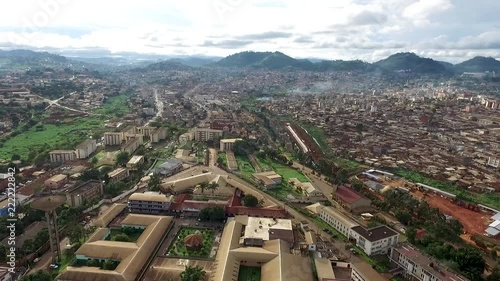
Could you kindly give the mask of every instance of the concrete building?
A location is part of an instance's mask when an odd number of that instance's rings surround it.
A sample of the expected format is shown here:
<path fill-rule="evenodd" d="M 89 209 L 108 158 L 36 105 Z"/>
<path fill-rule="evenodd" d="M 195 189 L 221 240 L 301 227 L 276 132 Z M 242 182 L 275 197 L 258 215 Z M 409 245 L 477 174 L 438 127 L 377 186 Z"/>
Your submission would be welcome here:
<path fill-rule="evenodd" d="M 138 167 L 144 163 L 144 156 L 140 155 L 135 155 L 127 162 L 126 166 L 130 171 L 134 171 L 138 169 Z"/>
<path fill-rule="evenodd" d="M 108 176 L 110 180 L 110 182 L 115 182 L 120 181 L 128 177 L 129 175 L 129 170 L 126 168 L 118 168 L 108 173 Z"/>
<path fill-rule="evenodd" d="M 277 232 L 275 234 L 263 231 L 259 226 L 269 228 L 266 223 L 258 224 L 260 218 L 254 218 L 250 221 L 257 221 L 256 227 L 251 227 L 250 232 L 258 232 L 265 236 L 269 235 L 269 241 L 262 238 L 246 238 L 249 217 L 243 216 L 238 216 L 233 218 L 229 218 L 224 228 L 215 260 L 212 270 L 208 278 L 209 281 L 232 281 L 237 280 L 241 265 L 248 266 L 260 267 L 261 271 L 260 280 L 287 281 L 313 281 L 313 276 L 310 264 L 308 259 L 291 253 L 288 243 L 285 242 Z M 270 224 L 282 224 L 269 221 Z"/>
<path fill-rule="evenodd" d="M 134 193 L 129 197 L 128 202 L 128 208 L 131 213 L 159 214 L 168 212 L 168 211 L 173 200 L 173 195 L 167 196 L 163 194 L 155 192 L 148 192 L 144 193 Z"/>
<path fill-rule="evenodd" d="M 362 261 L 360 262 L 351 264 L 352 271 L 351 274 L 351 280 L 354 281 L 387 281 L 387 279 L 382 276 L 367 263 Z"/>
<path fill-rule="evenodd" d="M 223 133 L 223 131 L 222 130 L 218 130 L 203 128 L 198 128 L 194 129 L 194 139 L 197 141 L 206 141 L 211 140 L 222 137 Z"/>
<path fill-rule="evenodd" d="M 183 143 L 194 140 L 194 132 L 187 132 L 179 136 L 179 142 L 182 143 Z"/>
<path fill-rule="evenodd" d="M 349 239 L 353 238 L 353 232 L 352 228 L 359 226 L 357 223 L 342 214 L 338 211 L 332 207 L 323 207 L 320 212 L 320 218 L 331 226 L 343 235 Z"/>
<path fill-rule="evenodd" d="M 241 138 L 238 138 L 234 139 L 221 139 L 220 142 L 220 151 L 232 151 L 233 146 L 236 141 L 242 141 L 242 139 Z"/>
<path fill-rule="evenodd" d="M 292 178 L 288 180 L 296 190 L 303 194 L 303 199 L 308 201 L 311 202 L 316 202 L 324 200 L 326 200 L 326 198 L 322 192 L 314 185 L 310 182 L 302 182 L 295 178 Z"/>
<path fill-rule="evenodd" d="M 268 172 L 254 173 L 253 176 L 255 179 L 267 189 L 272 189 L 278 187 L 282 182 L 282 177 L 273 171 Z"/>
<path fill-rule="evenodd" d="M 386 254 L 390 252 L 391 247 L 397 245 L 399 237 L 399 235 L 397 232 L 386 226 L 379 226 L 374 228 L 366 229 L 360 226 L 356 226 L 352 228 L 352 236 L 356 241 L 356 245 L 362 249 L 369 256 L 373 255 L 377 255 Z"/>
<path fill-rule="evenodd" d="M 75 252 L 77 261 L 85 266 L 69 266 L 58 276 L 57 280 L 87 281 L 91 280 L 96 281 L 108 281 L 112 280 L 129 281 L 136 280 L 149 264 L 149 260 L 156 256 L 162 241 L 164 240 L 172 226 L 172 217 L 137 214 L 129 214 L 120 221 L 121 227 L 130 227 L 143 230 L 136 242 L 121 242 L 108 240 L 112 230 L 106 226 L 127 207 L 123 204 L 116 204 L 111 207 L 99 218 L 94 223 L 98 228 L 90 238 Z M 103 270 L 98 267 L 90 267 L 84 265 L 90 260 L 94 260 L 100 263 L 108 261 L 113 261 L 117 264 L 116 268 L 109 270 Z"/>
<path fill-rule="evenodd" d="M 52 163 L 63 163 L 76 160 L 76 156 L 75 151 L 71 150 L 55 150 L 50 152 L 49 151 L 50 161 Z"/>
<path fill-rule="evenodd" d="M 130 156 L 131 155 L 136 151 L 139 146 L 143 144 L 143 136 L 141 135 L 135 135 L 137 136 L 127 138 L 127 139 L 126 143 L 122 146 L 120 150 L 123 152 L 127 152 Z"/>
<path fill-rule="evenodd" d="M 156 129 L 151 133 L 150 138 L 151 142 L 154 143 L 158 143 L 158 142 L 166 139 L 167 135 L 167 129 L 163 127 L 161 127 Z"/>
<path fill-rule="evenodd" d="M 153 173 L 162 175 L 166 177 L 170 176 L 181 171 L 183 167 L 183 163 L 180 159 L 171 158 L 159 166 L 154 169 Z"/>
<path fill-rule="evenodd" d="M 85 203 L 95 199 L 101 199 L 104 191 L 104 186 L 102 182 L 96 180 L 92 180 L 83 183 L 67 190 L 66 193 L 66 203 L 70 206 L 74 208 L 79 206 Z"/>
<path fill-rule="evenodd" d="M 436 260 L 420 252 L 420 251 L 408 244 L 401 244 L 391 248 L 390 260 L 395 263 L 403 270 L 402 275 L 406 280 L 417 281 L 468 281 L 468 279 L 455 273 L 441 264 Z"/>
<path fill-rule="evenodd" d="M 104 145 L 107 146 L 118 146 L 122 144 L 123 137 L 123 133 L 121 132 L 107 132 L 105 133 L 104 134 Z"/>
<path fill-rule="evenodd" d="M 343 207 L 347 209 L 352 212 L 365 212 L 371 210 L 371 200 L 370 200 L 359 193 L 348 187 L 343 185 L 339 185 L 336 189 L 335 188 L 333 193 L 332 198 L 336 201 Z"/>
<path fill-rule="evenodd" d="M 68 182 L 68 178 L 66 175 L 62 174 L 57 174 L 59 175 L 55 175 L 48 179 L 44 182 L 44 186 L 51 189 L 57 189 L 62 187 Z"/>
<path fill-rule="evenodd" d="M 92 153 L 96 151 L 97 145 L 97 143 L 95 139 L 87 139 L 78 145 L 75 150 L 77 160 L 78 159 L 85 159 L 89 157 Z"/>

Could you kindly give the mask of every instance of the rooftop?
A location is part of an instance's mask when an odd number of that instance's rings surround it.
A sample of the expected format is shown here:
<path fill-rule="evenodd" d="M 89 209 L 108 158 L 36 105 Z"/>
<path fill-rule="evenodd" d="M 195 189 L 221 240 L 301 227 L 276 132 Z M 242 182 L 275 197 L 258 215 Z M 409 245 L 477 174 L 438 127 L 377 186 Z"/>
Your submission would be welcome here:
<path fill-rule="evenodd" d="M 173 200 L 173 195 L 167 196 L 164 194 L 153 192 L 147 192 L 143 193 L 134 193 L 129 197 L 129 201 L 141 201 L 160 202 L 172 202 Z"/>
<path fill-rule="evenodd" d="M 128 162 L 128 164 L 136 164 L 141 161 L 144 157 L 145 156 L 139 155 L 134 155 Z"/>
<path fill-rule="evenodd" d="M 399 234 L 390 228 L 384 225 L 373 228 L 367 229 L 363 228 L 365 227 L 357 226 L 356 226 L 351 229 L 367 240 L 371 242 L 377 241 L 383 239 L 385 239 Z"/>
<path fill-rule="evenodd" d="M 341 200 L 350 204 L 354 203 L 363 198 L 364 198 L 362 195 L 353 190 L 348 187 L 341 185 L 336 189 L 335 195 L 339 197 Z"/>

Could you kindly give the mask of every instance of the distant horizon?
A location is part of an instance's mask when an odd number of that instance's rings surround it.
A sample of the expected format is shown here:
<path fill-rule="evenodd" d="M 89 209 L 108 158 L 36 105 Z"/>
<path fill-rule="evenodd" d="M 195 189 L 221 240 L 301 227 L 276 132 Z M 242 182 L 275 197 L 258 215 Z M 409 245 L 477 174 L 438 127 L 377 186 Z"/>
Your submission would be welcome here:
<path fill-rule="evenodd" d="M 278 50 L 294 58 L 317 58 L 329 60 L 350 60 L 357 59 L 368 62 L 374 62 L 398 52 L 413 52 L 420 56 L 453 63 L 461 62 L 476 56 L 500 58 L 500 0 L 459 1 L 455 0 L 312 0 L 307 3 L 297 0 L 214 0 L 210 1 L 178 0 L 137 0 L 108 1 L 26 0 L 26 1 L 0 1 L 0 8 L 5 11 L 0 19 L 0 48 L 43 50 L 58 53 L 65 50 L 76 50 L 93 53 L 131 53 L 172 56 L 204 56 L 223 57 L 246 50 L 264 51 Z"/>
<path fill-rule="evenodd" d="M 343 59 L 332 59 L 313 57 L 294 57 L 282 51 L 277 50 L 271 51 L 264 51 L 244 50 L 232 53 L 226 56 L 210 56 L 201 54 L 185 55 L 177 55 L 146 53 L 127 52 L 113 53 L 108 52 L 93 56 L 85 55 L 85 51 L 79 54 L 66 54 L 64 52 L 57 52 L 57 50 L 32 49 L 22 48 L 17 48 L 13 49 L 0 47 L 0 51 L 10 51 L 23 50 L 37 52 L 41 53 L 44 52 L 51 54 L 63 56 L 70 59 L 74 58 L 97 59 L 101 58 L 128 59 L 132 59 L 132 56 L 136 56 L 135 60 L 150 61 L 164 61 L 179 58 L 177 59 L 190 58 L 197 58 L 217 61 L 235 54 L 246 52 L 265 53 L 265 52 L 272 53 L 279 52 L 295 59 L 303 59 L 315 61 L 363 61 L 372 64 L 396 54 L 407 53 L 412 53 L 422 58 L 427 58 L 446 63 L 457 64 L 470 60 L 477 57 L 492 58 L 500 62 L 500 59 L 489 56 L 483 56 L 479 55 L 471 58 L 464 59 L 463 61 L 453 62 L 440 60 L 430 57 L 421 56 L 414 52 L 408 51 L 404 51 L 396 52 L 376 61 L 367 61 L 354 58 L 349 60 Z M 71 52 L 78 51 L 76 50 L 68 50 Z"/>

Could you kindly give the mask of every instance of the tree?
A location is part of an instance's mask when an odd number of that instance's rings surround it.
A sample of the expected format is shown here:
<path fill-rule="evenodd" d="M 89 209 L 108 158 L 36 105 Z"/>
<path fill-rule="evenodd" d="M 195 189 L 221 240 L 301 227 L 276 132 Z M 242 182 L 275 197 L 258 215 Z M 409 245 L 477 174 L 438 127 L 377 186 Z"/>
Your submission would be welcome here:
<path fill-rule="evenodd" d="M 120 233 L 115 235 L 110 239 L 113 241 L 127 242 L 131 242 L 131 240 L 128 235 L 127 235 L 124 233 Z"/>
<path fill-rule="evenodd" d="M 208 190 L 209 183 L 208 181 L 205 181 L 199 184 L 199 188 L 201 189 L 202 195 L 207 188 Z"/>
<path fill-rule="evenodd" d="M 12 161 L 20 160 L 21 158 L 21 156 L 19 154 L 15 153 L 14 153 L 11 158 L 11 162 Z"/>
<path fill-rule="evenodd" d="M 32 274 L 24 276 L 21 280 L 24 281 L 49 281 L 53 280 L 53 278 L 52 274 L 47 271 L 43 270 L 39 270 Z"/>
<path fill-rule="evenodd" d="M 475 280 L 479 280 L 484 270 L 486 264 L 479 250 L 472 248 L 461 248 L 456 251 L 454 255 L 453 259 L 458 265 L 460 271 L 464 272 L 465 275 L 471 279 Z"/>
<path fill-rule="evenodd" d="M 243 202 L 244 206 L 251 207 L 255 207 L 257 206 L 259 202 L 257 198 L 255 196 L 251 195 L 245 195 L 243 198 Z"/>
<path fill-rule="evenodd" d="M 402 224 L 407 225 L 409 224 L 412 218 L 411 214 L 405 211 L 397 211 L 395 215 L 396 217 Z"/>
<path fill-rule="evenodd" d="M 416 240 L 416 236 L 417 232 L 415 228 L 413 227 L 409 227 L 406 229 L 406 233 L 405 233 L 407 237 L 409 242 L 413 244 L 414 244 Z"/>
<path fill-rule="evenodd" d="M 161 187 L 162 178 L 161 177 L 159 174 L 153 174 L 150 178 L 147 186 L 149 190 L 154 191 L 160 191 Z"/>
<path fill-rule="evenodd" d="M 206 272 L 204 271 L 202 267 L 198 266 L 186 266 L 185 271 L 182 272 L 180 276 L 181 277 L 181 281 L 202 281 L 205 277 Z"/>
<path fill-rule="evenodd" d="M 94 156 L 91 160 L 91 162 L 94 166 L 95 165 L 98 163 L 98 159 L 95 157 Z"/>
<path fill-rule="evenodd" d="M 217 182 L 211 182 L 211 184 L 210 182 L 206 188 L 207 190 L 211 190 L 212 192 L 212 194 L 218 189 L 219 185 Z"/>
<path fill-rule="evenodd" d="M 199 218 L 204 221 L 221 221 L 225 219 L 225 215 L 224 208 L 221 206 L 210 206 L 212 207 L 207 207 L 201 210 Z"/>
<path fill-rule="evenodd" d="M 104 262 L 103 265 L 103 269 L 106 270 L 113 270 L 115 267 L 114 261 L 113 263 L 111 260 L 108 260 Z"/>
<path fill-rule="evenodd" d="M 67 235 L 71 244 L 79 243 L 82 239 L 84 239 L 86 234 L 85 231 L 85 230 L 81 225 L 77 224 L 73 224 L 71 225 L 70 225 L 67 231 Z"/>
<path fill-rule="evenodd" d="M 122 165 L 127 163 L 129 159 L 129 153 L 124 151 L 122 151 L 116 155 L 116 162 L 118 165 Z"/>
<path fill-rule="evenodd" d="M 6 245 L 0 244 L 0 263 L 2 263 L 6 262 L 6 258 L 7 250 L 5 246 Z"/>

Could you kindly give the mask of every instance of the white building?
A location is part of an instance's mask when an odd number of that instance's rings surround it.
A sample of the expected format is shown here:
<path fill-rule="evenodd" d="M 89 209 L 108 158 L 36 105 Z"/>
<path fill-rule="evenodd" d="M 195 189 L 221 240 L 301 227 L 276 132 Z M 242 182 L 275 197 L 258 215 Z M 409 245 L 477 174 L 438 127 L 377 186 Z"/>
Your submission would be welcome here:
<path fill-rule="evenodd" d="M 360 226 L 356 226 L 352 228 L 352 236 L 356 241 L 356 245 L 362 249 L 367 255 L 376 255 L 385 254 L 389 253 L 391 247 L 397 245 L 399 236 L 399 234 L 395 231 L 386 226 L 379 226 L 374 228 L 366 229 Z"/>
<path fill-rule="evenodd" d="M 220 142 L 220 151 L 232 151 L 233 146 L 236 141 L 242 141 L 242 139 L 240 138 L 237 138 L 233 139 L 221 139 Z"/>
<path fill-rule="evenodd" d="M 468 279 L 453 272 L 449 269 L 445 267 L 435 260 L 425 255 L 410 245 L 406 244 L 402 244 L 391 248 L 390 260 L 397 264 L 403 271 L 402 276 L 407 280 L 432 281 L 467 281 Z"/>
<path fill-rule="evenodd" d="M 72 161 L 76 159 L 76 156 L 75 151 L 71 150 L 55 150 L 50 152 L 49 151 L 50 161 L 52 163 L 64 163 L 68 161 Z"/>
<path fill-rule="evenodd" d="M 97 143 L 95 139 L 87 139 L 78 145 L 75 150 L 77 160 L 78 159 L 85 159 L 89 157 L 92 153 L 96 151 L 97 145 Z"/>
<path fill-rule="evenodd" d="M 338 211 L 331 207 L 322 207 L 320 214 L 320 218 L 331 226 L 343 235 L 349 239 L 353 237 L 352 228 L 360 225 L 342 214 Z"/>
<path fill-rule="evenodd" d="M 499 168 L 500 166 L 500 158 L 496 157 L 489 157 L 488 160 L 487 165 L 495 168 Z"/>
<path fill-rule="evenodd" d="M 123 133 L 119 132 L 107 132 L 105 133 L 104 134 L 104 145 L 107 146 L 117 146 L 121 145 L 123 138 Z"/>
<path fill-rule="evenodd" d="M 138 213 L 157 214 L 164 213 L 168 211 L 173 200 L 173 195 L 167 196 L 163 194 L 155 192 L 147 192 L 145 193 L 134 193 L 129 197 L 128 202 L 129 211 L 133 213 Z"/>

